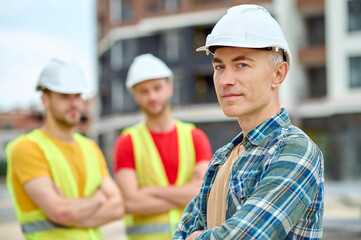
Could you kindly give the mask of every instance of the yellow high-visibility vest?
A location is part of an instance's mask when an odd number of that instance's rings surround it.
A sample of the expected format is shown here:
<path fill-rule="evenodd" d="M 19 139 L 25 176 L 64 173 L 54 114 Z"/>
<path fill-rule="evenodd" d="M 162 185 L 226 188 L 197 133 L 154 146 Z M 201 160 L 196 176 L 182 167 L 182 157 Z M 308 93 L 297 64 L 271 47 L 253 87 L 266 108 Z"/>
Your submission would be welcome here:
<path fill-rule="evenodd" d="M 169 182 L 160 155 L 149 131 L 143 122 L 132 127 L 125 129 L 122 134 L 129 133 L 131 136 L 134 152 L 135 168 L 138 181 L 139 187 L 152 186 L 168 186 Z M 165 213 L 149 215 L 125 215 L 124 219 L 129 240 L 170 240 L 172 237 L 184 211 L 184 206 L 172 209 Z M 195 128 L 193 124 L 176 121 L 177 134 L 178 138 L 178 144 L 179 160 L 177 178 L 175 184 L 179 186 L 187 183 L 192 178 L 195 166 L 195 151 L 192 136 L 192 130 Z"/>
<path fill-rule="evenodd" d="M 29 133 L 20 136 L 6 146 L 6 151 L 8 162 L 6 181 L 10 194 L 12 197 L 17 218 L 21 226 L 24 237 L 28 240 L 79 240 L 77 239 L 95 240 L 104 239 L 99 228 L 72 228 L 59 225 L 49 220 L 45 214 L 41 209 L 33 210 L 29 212 L 22 212 L 17 202 L 12 183 L 12 175 L 11 162 L 12 150 L 16 143 L 22 139 L 26 138 L 38 144 L 46 157 L 51 173 L 51 177 L 55 185 L 61 189 L 65 197 L 79 197 L 78 188 L 71 170 L 64 155 L 52 141 L 37 128 Z M 89 140 L 85 137 L 79 134 L 74 134 L 74 138 L 80 146 L 84 155 L 87 177 L 84 192 L 85 197 L 92 195 L 101 184 L 101 179 L 100 164 L 98 159 L 96 153 L 92 151 L 93 147 L 89 144 Z"/>

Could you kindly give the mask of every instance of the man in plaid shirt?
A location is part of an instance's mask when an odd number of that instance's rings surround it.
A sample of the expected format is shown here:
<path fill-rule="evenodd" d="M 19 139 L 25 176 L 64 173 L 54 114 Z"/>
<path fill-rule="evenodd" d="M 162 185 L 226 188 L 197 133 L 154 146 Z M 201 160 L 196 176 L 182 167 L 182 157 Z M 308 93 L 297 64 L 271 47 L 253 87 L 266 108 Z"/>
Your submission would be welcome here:
<path fill-rule="evenodd" d="M 319 149 L 303 131 L 291 124 L 290 119 L 285 109 L 281 108 L 278 98 L 278 89 L 285 79 L 291 64 L 291 56 L 288 44 L 281 28 L 265 8 L 255 5 L 240 5 L 229 9 L 224 17 L 218 21 L 206 41 L 206 45 L 197 49 L 213 53 L 214 83 L 219 103 L 226 116 L 237 118 L 242 131 L 230 142 L 215 153 L 206 173 L 200 192 L 187 206 L 173 239 L 258 239 L 322 239 L 322 223 L 324 207 L 323 201 L 324 193 L 323 157 Z"/>

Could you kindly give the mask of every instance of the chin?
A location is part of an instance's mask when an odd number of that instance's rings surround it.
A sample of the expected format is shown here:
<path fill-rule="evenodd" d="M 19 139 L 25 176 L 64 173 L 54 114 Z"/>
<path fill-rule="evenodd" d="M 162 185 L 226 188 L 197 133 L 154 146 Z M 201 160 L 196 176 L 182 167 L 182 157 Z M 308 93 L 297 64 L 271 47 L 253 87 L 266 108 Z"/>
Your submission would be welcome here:
<path fill-rule="evenodd" d="M 230 111 L 223 110 L 223 114 L 224 112 L 225 116 L 230 117 L 236 117 L 236 114 L 234 112 Z"/>
<path fill-rule="evenodd" d="M 224 112 L 224 114 L 228 117 L 238 117 L 238 115 L 233 113 L 228 113 Z"/>
<path fill-rule="evenodd" d="M 80 119 L 75 119 L 67 121 L 68 125 L 71 126 L 76 126 L 80 123 Z"/>
<path fill-rule="evenodd" d="M 237 110 L 229 107 L 225 107 L 223 108 L 222 109 L 223 113 L 228 117 L 238 117 L 239 115 L 240 114 L 236 111 Z"/>
<path fill-rule="evenodd" d="M 78 122 L 70 122 L 67 124 L 71 127 L 75 127 L 79 125 L 80 123 L 80 121 L 76 121 Z"/>

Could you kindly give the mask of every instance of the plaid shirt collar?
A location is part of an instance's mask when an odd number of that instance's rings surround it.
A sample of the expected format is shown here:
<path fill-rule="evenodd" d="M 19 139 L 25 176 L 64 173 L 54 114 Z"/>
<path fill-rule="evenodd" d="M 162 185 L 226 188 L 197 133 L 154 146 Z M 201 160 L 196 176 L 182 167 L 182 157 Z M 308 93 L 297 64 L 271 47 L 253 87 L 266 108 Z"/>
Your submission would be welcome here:
<path fill-rule="evenodd" d="M 244 145 L 246 149 L 249 145 L 259 146 L 267 137 L 269 135 L 278 129 L 283 127 L 291 123 L 288 115 L 285 109 L 283 107 L 280 112 L 272 117 L 266 120 L 248 133 L 244 140 Z M 243 138 L 243 131 L 241 131 L 236 137 L 219 152 L 219 154 L 224 156 L 216 160 L 215 164 L 223 164 L 235 146 L 242 142 Z"/>

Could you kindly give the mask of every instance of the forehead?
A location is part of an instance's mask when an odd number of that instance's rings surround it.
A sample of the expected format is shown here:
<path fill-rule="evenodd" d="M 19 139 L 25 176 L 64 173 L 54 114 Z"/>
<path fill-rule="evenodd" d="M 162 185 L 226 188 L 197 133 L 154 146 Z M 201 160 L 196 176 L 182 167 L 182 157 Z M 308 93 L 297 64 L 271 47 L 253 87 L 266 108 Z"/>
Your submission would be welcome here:
<path fill-rule="evenodd" d="M 266 51 L 258 49 L 250 48 L 230 47 L 219 47 L 221 48 L 217 48 L 214 54 L 213 62 L 217 62 L 232 61 L 232 62 L 241 60 L 254 62 L 255 61 L 263 57 L 267 58 L 268 55 Z"/>
<path fill-rule="evenodd" d="M 166 78 L 162 78 L 158 79 L 150 79 L 139 83 L 134 86 L 133 89 L 139 89 L 151 87 L 156 85 L 163 84 L 167 82 L 168 82 Z"/>
<path fill-rule="evenodd" d="M 52 91 L 48 90 L 50 91 L 46 91 L 42 92 L 46 94 L 47 92 L 49 95 L 60 96 L 69 97 L 76 96 L 80 96 L 83 94 L 79 93 L 63 93 Z"/>

